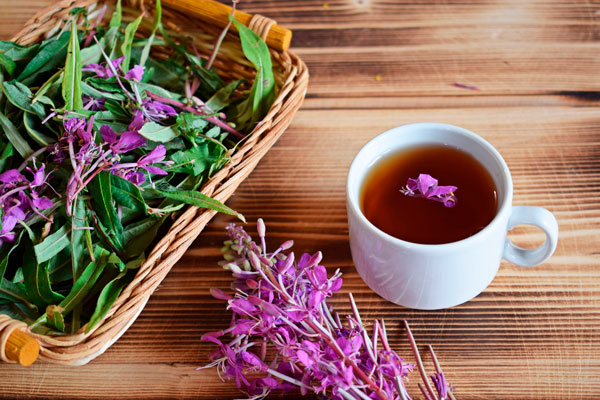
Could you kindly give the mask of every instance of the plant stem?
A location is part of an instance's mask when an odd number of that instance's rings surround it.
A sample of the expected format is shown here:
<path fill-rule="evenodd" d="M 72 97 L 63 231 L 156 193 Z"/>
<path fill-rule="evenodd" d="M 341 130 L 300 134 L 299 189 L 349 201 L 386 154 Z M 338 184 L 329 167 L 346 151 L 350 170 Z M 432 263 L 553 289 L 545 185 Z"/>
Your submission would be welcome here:
<path fill-rule="evenodd" d="M 211 70 L 215 60 L 220 47 L 227 33 L 231 26 L 232 22 L 230 19 L 228 23 L 218 38 L 216 43 L 206 65 L 206 69 Z M 235 13 L 236 7 L 238 0 L 233 0 L 232 3 L 231 17 L 233 18 Z"/>
<path fill-rule="evenodd" d="M 155 94 L 149 91 L 145 91 L 147 95 L 154 100 L 158 101 L 178 107 L 184 110 L 194 114 L 203 116 L 208 121 L 228 132 L 241 139 L 245 136 L 224 122 L 216 118 L 208 116 L 205 114 L 190 106 L 184 104 L 178 101 L 166 98 Z"/>
<path fill-rule="evenodd" d="M 414 355 L 419 372 L 426 388 L 430 396 L 431 400 L 438 400 L 429 381 L 421 358 L 414 338 L 410 329 L 408 322 L 404 319 L 404 324 L 409 342 L 411 346 Z"/>

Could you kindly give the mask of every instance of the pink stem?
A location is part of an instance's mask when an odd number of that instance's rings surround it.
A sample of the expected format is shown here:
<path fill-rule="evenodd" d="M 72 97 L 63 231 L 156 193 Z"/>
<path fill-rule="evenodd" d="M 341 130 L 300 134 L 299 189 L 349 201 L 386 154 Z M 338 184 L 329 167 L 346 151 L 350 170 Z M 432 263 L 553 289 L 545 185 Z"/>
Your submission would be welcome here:
<path fill-rule="evenodd" d="M 194 114 L 203 116 L 208 121 L 220 127 L 224 130 L 228 132 L 241 139 L 245 136 L 224 122 L 217 119 L 213 117 L 207 116 L 201 112 L 192 107 L 175 100 L 166 98 L 155 94 L 149 91 L 145 91 L 147 95 L 154 100 L 158 101 L 178 107 L 184 110 Z"/>
<path fill-rule="evenodd" d="M 424 366 L 417 347 L 416 343 L 409 326 L 408 322 L 404 319 L 404 324 L 409 342 L 411 346 L 414 355 L 419 372 L 427 390 L 430 396 L 430 400 L 438 400 L 429 382 Z"/>

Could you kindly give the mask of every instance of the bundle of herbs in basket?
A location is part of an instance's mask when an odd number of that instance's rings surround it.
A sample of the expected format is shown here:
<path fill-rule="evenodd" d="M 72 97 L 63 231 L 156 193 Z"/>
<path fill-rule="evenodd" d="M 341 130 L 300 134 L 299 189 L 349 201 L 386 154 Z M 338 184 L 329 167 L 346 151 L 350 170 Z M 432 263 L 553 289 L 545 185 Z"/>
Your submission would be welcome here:
<path fill-rule="evenodd" d="M 194 41 L 194 35 L 174 31 L 165 21 L 186 19 L 156 3 L 153 18 L 148 19 L 144 13 L 128 22 L 119 0 L 107 25 L 101 23 L 108 14 L 106 5 L 71 8 L 65 22 L 42 42 L 27 45 L 0 41 L 0 69 L 1 73 L 0 126 L 4 134 L 0 139 L 0 315 L 0 334 L 8 319 L 24 321 L 42 345 L 42 355 L 55 362 L 82 363 L 101 352 L 127 328 L 172 265 L 216 211 L 243 217 L 223 203 L 283 131 L 303 98 L 307 75 L 292 64 L 299 62 L 286 54 L 273 65 L 270 51 L 261 37 L 230 16 L 239 36 L 210 27 L 212 43 Z M 245 60 L 231 65 L 235 73 L 221 74 L 225 60 L 243 56 Z M 102 320 L 113 315 L 113 321 L 104 328 L 98 329 Z M 64 348 L 85 343 L 81 352 Z M 161 241 L 156 245 L 156 235 L 167 232 Z"/>

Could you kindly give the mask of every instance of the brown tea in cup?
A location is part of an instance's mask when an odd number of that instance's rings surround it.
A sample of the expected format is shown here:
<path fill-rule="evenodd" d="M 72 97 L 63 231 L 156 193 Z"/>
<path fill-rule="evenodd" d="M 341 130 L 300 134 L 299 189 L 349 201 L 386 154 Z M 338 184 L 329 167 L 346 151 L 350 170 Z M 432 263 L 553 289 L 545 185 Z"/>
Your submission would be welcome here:
<path fill-rule="evenodd" d="M 471 236 L 485 228 L 495 217 L 498 206 L 498 196 L 496 186 L 490 174 L 481 163 L 468 153 L 450 146 L 436 145 L 425 145 L 402 150 L 387 156 L 376 162 L 367 174 L 361 188 L 360 204 L 362 212 L 371 223 L 384 232 L 399 239 L 410 242 L 424 244 L 441 244 L 455 242 Z M 452 207 L 447 207 L 440 202 L 425 198 L 409 196 L 403 193 L 409 178 L 416 178 L 421 174 L 427 174 L 438 180 L 439 185 L 452 185 L 458 187 L 455 192 L 456 202 Z"/>

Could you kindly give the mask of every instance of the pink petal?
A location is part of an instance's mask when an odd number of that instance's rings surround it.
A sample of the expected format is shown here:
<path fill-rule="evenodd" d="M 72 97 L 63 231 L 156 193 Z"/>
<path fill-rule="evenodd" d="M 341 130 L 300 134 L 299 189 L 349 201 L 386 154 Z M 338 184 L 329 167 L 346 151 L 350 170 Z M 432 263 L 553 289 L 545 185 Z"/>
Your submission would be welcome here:
<path fill-rule="evenodd" d="M 160 168 L 159 167 L 151 166 L 145 166 L 141 168 L 143 168 L 149 172 L 155 175 L 168 175 L 168 173 Z"/>
<path fill-rule="evenodd" d="M 104 141 L 110 144 L 114 144 L 117 140 L 117 136 L 113 129 L 109 126 L 108 125 L 104 125 L 100 127 L 100 133 Z"/>
<path fill-rule="evenodd" d="M 166 150 L 164 146 L 163 145 L 159 145 L 156 147 L 147 154 L 140 158 L 139 162 L 138 160 L 138 165 L 151 164 L 162 161 L 164 158 L 166 154 Z"/>
<path fill-rule="evenodd" d="M 14 183 L 20 181 L 24 181 L 26 180 L 24 176 L 17 170 L 16 169 L 12 169 L 10 170 L 3 172 L 5 173 L 0 174 L 0 182 L 5 183 Z"/>
<path fill-rule="evenodd" d="M 143 67 L 139 65 L 136 65 L 125 74 L 125 78 L 128 79 L 132 80 L 141 81 L 142 78 L 144 73 Z"/>
<path fill-rule="evenodd" d="M 125 153 L 141 146 L 146 143 L 146 139 L 137 132 L 135 131 L 125 131 L 121 136 L 116 146 L 117 152 L 121 153 Z"/>
<path fill-rule="evenodd" d="M 430 188 L 435 187 L 438 183 L 437 179 L 434 178 L 427 174 L 420 174 L 417 180 L 418 188 L 421 193 L 422 194 L 428 197 L 430 196 L 428 192 Z"/>
<path fill-rule="evenodd" d="M 49 199 L 45 197 L 41 197 L 43 198 L 34 198 L 33 201 L 33 205 L 38 209 L 47 209 L 53 206 L 53 202 Z"/>

